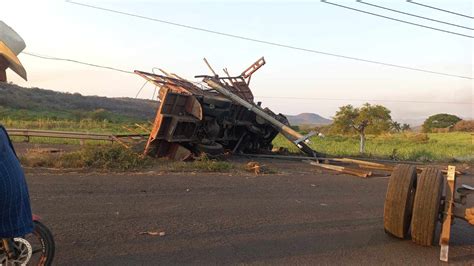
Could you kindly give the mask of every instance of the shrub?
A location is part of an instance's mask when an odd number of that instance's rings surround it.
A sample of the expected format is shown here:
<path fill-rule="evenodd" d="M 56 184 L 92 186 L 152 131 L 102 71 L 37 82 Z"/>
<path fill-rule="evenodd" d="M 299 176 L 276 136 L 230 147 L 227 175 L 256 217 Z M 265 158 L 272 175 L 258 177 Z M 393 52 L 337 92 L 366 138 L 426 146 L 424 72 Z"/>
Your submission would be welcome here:
<path fill-rule="evenodd" d="M 425 143 L 429 141 L 429 137 L 428 134 L 424 133 L 404 133 L 403 136 L 410 141 L 418 143 Z"/>
<path fill-rule="evenodd" d="M 86 146 L 81 152 L 81 157 L 84 162 L 85 166 L 95 168 L 107 169 L 112 170 L 128 170 L 140 168 L 149 165 L 150 159 L 142 156 L 130 150 L 119 145 L 113 145 L 109 146 Z"/>
<path fill-rule="evenodd" d="M 454 125 L 453 130 L 453 131 L 470 132 L 474 132 L 474 120 L 461 120 Z"/>
<path fill-rule="evenodd" d="M 87 167 L 106 170 L 112 170 L 121 171 L 137 169 L 151 165 L 151 159 L 146 157 L 144 158 L 138 154 L 130 150 L 118 145 L 106 146 L 94 146 L 90 145 L 85 147 L 78 151 L 67 153 L 44 153 L 37 150 L 30 150 L 19 158 L 24 166 L 35 167 L 69 168 L 82 168 Z"/>
<path fill-rule="evenodd" d="M 433 129 L 438 128 L 438 129 L 443 128 L 448 128 L 448 130 L 461 120 L 460 118 L 454 115 L 448 114 L 438 114 L 428 117 L 424 122 L 422 126 L 424 132 L 426 133 L 433 132 Z"/>

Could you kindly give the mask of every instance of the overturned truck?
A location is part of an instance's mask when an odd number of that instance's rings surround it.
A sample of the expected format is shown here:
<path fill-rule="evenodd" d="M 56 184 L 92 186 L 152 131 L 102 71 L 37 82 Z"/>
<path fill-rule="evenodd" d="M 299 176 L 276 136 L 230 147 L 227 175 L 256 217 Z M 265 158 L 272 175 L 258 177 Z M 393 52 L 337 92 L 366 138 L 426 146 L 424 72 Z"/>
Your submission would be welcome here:
<path fill-rule="evenodd" d="M 262 108 L 260 103 L 255 103 L 253 94 L 249 87 L 252 74 L 265 64 L 263 56 L 238 76 L 232 77 L 225 68 L 224 71 L 228 77 L 219 77 L 205 60 L 213 74 L 212 76 L 202 75 L 196 78 L 203 78 L 204 83 L 191 82 L 179 76 L 160 69 L 162 75 L 140 71 L 134 72 L 160 88 L 158 97 L 160 102 L 152 129 L 144 151 L 146 155 L 157 157 L 167 157 L 177 160 L 184 160 L 201 153 L 212 155 L 218 155 L 226 152 L 239 153 L 256 153 L 271 151 L 273 140 L 279 132 L 286 136 L 308 155 L 316 157 L 317 153 L 306 144 L 310 135 L 304 137 L 290 128 L 287 118 L 281 114 L 276 114 L 267 108 Z"/>

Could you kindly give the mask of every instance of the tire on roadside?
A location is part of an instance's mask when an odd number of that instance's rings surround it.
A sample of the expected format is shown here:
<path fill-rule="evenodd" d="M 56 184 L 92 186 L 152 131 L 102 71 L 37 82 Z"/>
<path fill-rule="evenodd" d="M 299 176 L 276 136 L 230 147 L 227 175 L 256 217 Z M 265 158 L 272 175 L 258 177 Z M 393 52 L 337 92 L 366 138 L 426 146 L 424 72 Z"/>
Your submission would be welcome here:
<path fill-rule="evenodd" d="M 412 215 L 413 202 L 415 195 L 416 183 L 417 175 L 415 166 L 404 164 L 399 164 L 395 166 L 390 177 L 385 200 L 384 209 L 384 226 L 385 232 L 402 239 L 407 237 Z"/>
<path fill-rule="evenodd" d="M 420 245 L 427 246 L 431 246 L 434 241 L 437 226 L 439 218 L 439 214 L 444 185 L 444 179 L 440 170 L 430 167 L 428 167 L 422 171 L 421 175 L 418 177 L 417 186 L 417 191 L 415 196 L 411 226 L 412 241 Z"/>

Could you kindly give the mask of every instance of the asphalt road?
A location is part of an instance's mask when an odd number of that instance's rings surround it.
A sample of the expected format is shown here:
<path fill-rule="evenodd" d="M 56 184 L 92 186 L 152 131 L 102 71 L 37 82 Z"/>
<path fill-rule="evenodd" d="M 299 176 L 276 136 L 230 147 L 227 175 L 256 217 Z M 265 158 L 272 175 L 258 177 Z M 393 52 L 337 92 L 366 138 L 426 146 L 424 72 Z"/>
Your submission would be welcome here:
<path fill-rule="evenodd" d="M 62 265 L 108 265 L 233 264 L 286 264 L 423 265 L 435 265 L 439 263 L 439 247 L 420 247 L 408 240 L 401 240 L 385 235 L 383 228 L 383 205 L 388 179 L 381 177 L 362 179 L 351 176 L 322 173 L 300 163 L 276 163 L 283 173 L 262 176 L 225 174 L 179 173 L 129 173 L 125 174 L 83 173 L 54 173 L 38 170 L 27 173 L 34 212 L 40 215 L 54 233 L 57 247 L 55 263 Z M 452 229 L 450 259 L 453 264 L 474 265 L 474 227 L 459 219 Z M 165 231 L 165 237 L 139 234 L 146 231 L 156 232 Z M 463 183 L 474 185 L 474 177 L 470 175 L 460 178 Z"/>

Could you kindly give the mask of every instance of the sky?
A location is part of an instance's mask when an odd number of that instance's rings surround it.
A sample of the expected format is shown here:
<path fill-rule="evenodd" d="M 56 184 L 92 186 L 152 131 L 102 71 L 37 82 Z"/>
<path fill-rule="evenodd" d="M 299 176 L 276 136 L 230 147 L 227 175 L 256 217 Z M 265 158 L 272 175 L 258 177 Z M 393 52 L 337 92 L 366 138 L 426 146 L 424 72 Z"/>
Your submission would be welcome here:
<path fill-rule="evenodd" d="M 132 71 L 136 69 L 151 72 L 154 66 L 193 80 L 194 75 L 210 73 L 202 59 L 206 57 L 216 71 L 224 75 L 221 69 L 227 67 L 232 75 L 237 75 L 263 55 L 267 63 L 252 78 L 250 86 L 257 100 L 277 112 L 288 114 L 311 112 L 331 118 L 340 106 L 348 104 L 359 106 L 366 102 L 383 105 L 391 109 L 393 119 L 403 122 L 417 121 L 437 113 L 450 113 L 469 119 L 473 118 L 473 80 L 419 72 L 273 46 L 231 38 L 84 7 L 58 0 L 45 1 L 1 0 L 0 18 L 22 36 L 27 45 L 25 52 L 77 60 Z M 192 26 L 293 46 L 331 53 L 469 77 L 473 77 L 473 39 L 397 22 L 337 7 L 318 1 L 123 1 L 116 0 L 102 1 L 73 0 L 78 2 Z M 29 79 L 26 83 L 12 72 L 7 73 L 10 81 L 26 87 L 38 87 L 58 91 L 112 97 L 135 97 L 145 80 L 136 75 L 65 62 L 46 60 L 20 54 L 19 58 L 27 70 Z M 366 2 L 474 28 L 474 20 L 430 9 L 398 0 L 387 1 L 367 0 Z M 474 36 L 474 31 L 428 21 L 371 7 L 354 1 L 333 0 L 332 2 L 433 27 Z M 450 0 L 440 1 L 416 0 L 421 3 L 470 15 L 474 14 L 473 2 L 469 0 Z M 153 95 L 154 86 L 148 83 L 137 97 L 150 99 Z"/>

